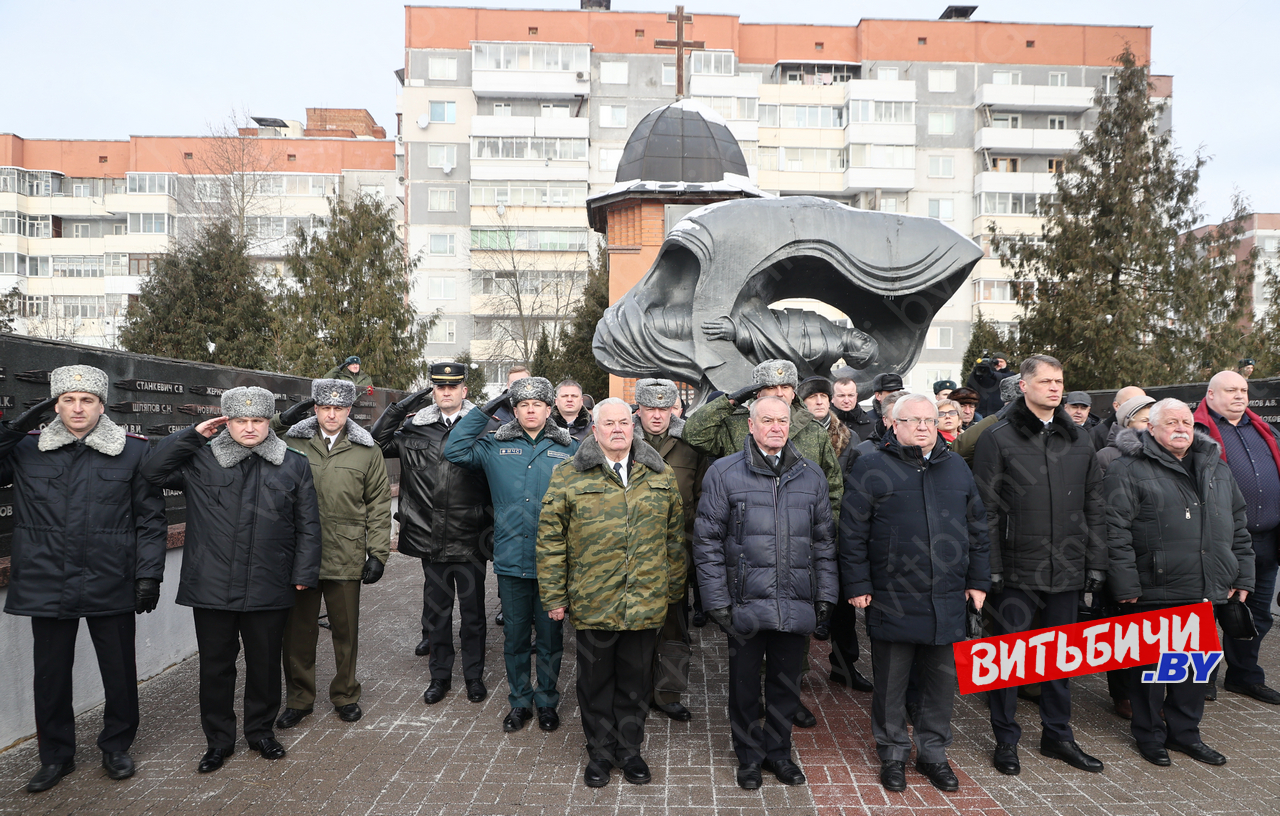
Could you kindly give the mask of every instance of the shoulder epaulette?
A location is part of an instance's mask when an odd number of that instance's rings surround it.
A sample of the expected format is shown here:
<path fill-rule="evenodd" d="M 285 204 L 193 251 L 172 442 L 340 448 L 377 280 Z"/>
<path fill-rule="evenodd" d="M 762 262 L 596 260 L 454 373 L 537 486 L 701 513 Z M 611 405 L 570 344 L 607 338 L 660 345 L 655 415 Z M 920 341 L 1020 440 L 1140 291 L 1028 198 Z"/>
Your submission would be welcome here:
<path fill-rule="evenodd" d="M 148 437 L 143 435 L 130 432 L 126 432 L 126 436 L 132 438 L 137 439 L 143 441 L 149 441 Z"/>
<path fill-rule="evenodd" d="M 286 450 L 297 454 L 306 458 L 306 454 L 299 450 L 290 446 L 286 445 Z"/>
<path fill-rule="evenodd" d="M 36 429 L 36 430 L 29 431 L 27 435 L 33 435 L 38 436 L 42 433 L 40 429 Z"/>

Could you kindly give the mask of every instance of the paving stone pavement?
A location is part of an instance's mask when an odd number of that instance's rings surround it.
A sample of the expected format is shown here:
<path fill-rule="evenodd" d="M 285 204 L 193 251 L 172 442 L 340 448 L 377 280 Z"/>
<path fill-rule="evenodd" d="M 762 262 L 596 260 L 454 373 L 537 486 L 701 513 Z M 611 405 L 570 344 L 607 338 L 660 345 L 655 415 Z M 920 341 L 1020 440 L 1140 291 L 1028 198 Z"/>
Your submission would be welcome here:
<path fill-rule="evenodd" d="M 1174 753 L 1172 768 L 1154 768 L 1137 756 L 1126 722 L 1111 714 L 1103 677 L 1075 680 L 1073 723 L 1079 743 L 1108 766 L 1102 775 L 1081 772 L 1039 755 L 1035 709 L 1021 702 L 1023 774 L 1005 778 L 989 765 L 993 740 L 981 698 L 958 699 L 950 759 L 962 782 L 959 793 L 941 794 L 910 768 L 906 793 L 888 794 L 880 787 L 869 722 L 870 696 L 826 681 L 827 644 L 814 642 L 804 700 L 820 719 L 816 729 L 795 729 L 796 758 L 810 779 L 805 787 L 787 788 L 767 776 L 762 791 L 737 789 L 725 707 L 727 670 L 725 638 L 712 627 L 696 630 L 688 706 L 695 715 L 691 723 L 675 723 L 660 715 L 649 718 L 645 753 L 655 780 L 645 787 L 626 784 L 617 773 L 605 789 L 590 790 L 580 782 L 585 753 L 574 690 L 574 638 L 568 626 L 561 684 L 563 725 L 547 734 L 533 724 L 510 736 L 500 728 L 507 709 L 499 630 L 489 629 L 485 679 L 491 694 L 483 704 L 467 703 L 459 675 L 447 700 L 429 708 L 421 699 L 428 680 L 425 658 L 414 657 L 421 600 L 421 572 L 417 560 L 394 554 L 382 582 L 363 591 L 360 672 L 365 718 L 345 724 L 324 704 L 296 728 L 276 733 L 290 754 L 272 763 L 239 745 L 222 770 L 206 776 L 194 772 L 205 747 L 198 720 L 196 658 L 141 684 L 142 726 L 132 751 L 139 773 L 120 783 L 106 778 L 94 740 L 101 723 L 100 707 L 77 718 L 79 769 L 46 794 L 26 794 L 24 785 L 39 763 L 34 739 L 0 753 L 0 814 L 235 816 L 239 814 L 332 814 L 336 816 L 560 816 L 658 816 L 777 814 L 785 816 L 1008 814 L 1015 816 L 1168 816 L 1280 814 L 1280 709 L 1223 691 L 1205 708 L 1204 739 L 1230 757 L 1225 767 L 1211 768 Z M 332 672 L 332 654 L 322 629 L 317 680 L 323 690 Z M 1263 651 L 1268 668 L 1280 677 L 1273 643 Z M 498 605 L 491 575 L 486 599 L 492 616 Z"/>

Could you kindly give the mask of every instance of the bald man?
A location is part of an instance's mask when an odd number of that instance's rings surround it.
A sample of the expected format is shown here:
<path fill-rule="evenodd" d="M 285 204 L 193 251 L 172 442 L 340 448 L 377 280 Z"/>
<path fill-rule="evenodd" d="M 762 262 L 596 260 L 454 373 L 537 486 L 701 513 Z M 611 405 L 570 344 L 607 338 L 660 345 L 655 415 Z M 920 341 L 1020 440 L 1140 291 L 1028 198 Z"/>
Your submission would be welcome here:
<path fill-rule="evenodd" d="M 1256 575 L 1255 592 L 1245 600 L 1252 613 L 1258 635 L 1250 641 L 1223 638 L 1223 651 L 1227 666 L 1224 687 L 1229 691 L 1249 696 L 1267 704 L 1280 705 L 1280 693 L 1265 684 L 1265 673 L 1258 663 L 1261 641 L 1272 626 L 1271 603 L 1275 594 L 1277 570 L 1277 530 L 1280 526 L 1280 455 L 1275 432 L 1267 422 L 1248 408 L 1249 382 L 1235 370 L 1223 370 L 1211 378 L 1205 398 L 1194 413 L 1197 430 L 1208 435 L 1221 446 L 1222 454 L 1246 501 L 1247 528 L 1252 538 Z M 1216 698 L 1216 686 L 1209 691 L 1210 698 Z"/>
<path fill-rule="evenodd" d="M 1105 420 L 1092 427 L 1089 431 L 1095 450 L 1099 451 L 1108 446 L 1108 438 L 1115 421 L 1115 413 L 1123 403 L 1135 397 L 1145 396 L 1145 391 L 1139 386 L 1126 386 L 1117 391 L 1112 403 L 1112 415 Z"/>

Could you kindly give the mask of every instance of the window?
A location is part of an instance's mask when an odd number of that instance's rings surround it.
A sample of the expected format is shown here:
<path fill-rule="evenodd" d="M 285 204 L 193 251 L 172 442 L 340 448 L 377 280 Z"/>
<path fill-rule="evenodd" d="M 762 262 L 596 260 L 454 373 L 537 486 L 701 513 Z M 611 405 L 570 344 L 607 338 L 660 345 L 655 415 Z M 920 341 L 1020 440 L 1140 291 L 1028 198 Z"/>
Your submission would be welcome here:
<path fill-rule="evenodd" d="M 587 139 L 573 138 L 516 137 L 472 137 L 472 159 L 543 159 L 586 160 Z"/>
<path fill-rule="evenodd" d="M 443 123 L 455 123 L 456 119 L 456 103 L 451 101 L 429 101 L 429 121 Z"/>
<path fill-rule="evenodd" d="M 473 67 L 478 70 L 572 71 L 588 71 L 590 67 L 590 46 L 562 44 L 476 43 L 473 47 Z"/>
<path fill-rule="evenodd" d="M 1065 160 L 1061 158 L 1052 158 L 1047 161 L 1047 169 L 1049 173 L 1059 174 L 1065 172 Z"/>
<path fill-rule="evenodd" d="M 833 172 L 845 169 L 846 152 L 840 149 L 804 148 L 782 147 L 781 152 L 781 160 L 777 168 L 786 171 L 815 172 Z"/>
<path fill-rule="evenodd" d="M 428 278 L 428 295 L 429 299 L 440 300 L 452 300 L 456 299 L 456 279 L 453 277 L 438 277 L 434 276 Z M 451 240 L 453 236 L 449 236 Z"/>
<path fill-rule="evenodd" d="M 123 235 L 127 234 L 127 224 L 123 223 L 114 223 L 111 225 L 112 229 L 112 235 Z"/>
<path fill-rule="evenodd" d="M 27 265 L 26 274 L 31 277 L 49 277 L 52 275 L 51 264 L 51 258 L 47 256 L 40 257 L 32 256 L 27 259 Z M 17 256 L 19 264 L 18 269 L 18 274 L 23 274 L 21 262 L 24 256 Z"/>
<path fill-rule="evenodd" d="M 929 177 L 940 178 L 954 178 L 954 157 L 950 156 L 940 156 L 936 155 L 929 157 L 929 169 L 928 173 Z"/>
<path fill-rule="evenodd" d="M 884 80 L 897 81 L 899 78 L 899 68 L 895 67 L 878 67 L 876 77 L 879 80 Z"/>
<path fill-rule="evenodd" d="M 618 148 L 599 148 L 599 155 L 598 166 L 601 171 L 611 172 L 615 172 L 618 168 L 622 155 L 624 149 Z"/>
<path fill-rule="evenodd" d="M 156 256 L 145 254 L 129 254 L 129 276 L 143 276 L 151 274 L 155 270 L 157 261 L 160 256 Z"/>
<path fill-rule="evenodd" d="M 79 223 L 72 226 L 72 238 L 90 238 L 90 225 L 86 223 L 80 224 Z"/>
<path fill-rule="evenodd" d="M 429 190 L 428 203 L 428 211 L 446 211 L 451 212 L 456 210 L 456 190 L 449 188 L 434 188 Z"/>
<path fill-rule="evenodd" d="M 1017 193 L 984 193 L 977 197 L 977 202 L 981 215 L 1032 215 L 1042 212 L 1055 203 L 1055 197 L 1051 194 Z"/>
<path fill-rule="evenodd" d="M 918 37 L 918 45 L 923 46 L 927 45 L 927 37 Z"/>
<path fill-rule="evenodd" d="M 621 128 L 626 127 L 627 121 L 627 110 L 625 105 L 602 105 L 600 108 L 600 127 L 607 128 Z"/>
<path fill-rule="evenodd" d="M 454 57 L 428 57 L 428 78 L 432 80 L 442 80 L 451 81 L 457 79 L 457 59 Z"/>
<path fill-rule="evenodd" d="M 992 159 L 992 169 L 996 172 L 1019 172 L 1020 159 L 1014 157 L 996 157 Z"/>
<path fill-rule="evenodd" d="M 59 306 L 63 318 L 70 319 L 80 318 L 85 319 L 103 318 L 105 310 L 105 298 L 88 296 L 64 296 L 55 298 L 55 308 Z"/>
<path fill-rule="evenodd" d="M 1050 116 L 1048 119 L 1048 130 L 1067 130 L 1066 116 Z"/>
<path fill-rule="evenodd" d="M 675 86 L 677 79 L 677 73 L 675 64 L 664 64 L 662 67 L 662 84 L 665 86 Z"/>
<path fill-rule="evenodd" d="M 929 349 L 949 349 L 953 348 L 953 329 L 950 327 L 930 327 L 927 333 L 926 347 Z"/>
<path fill-rule="evenodd" d="M 929 92 L 951 93 L 956 91 L 956 71 L 953 69 L 936 69 L 928 71 L 927 82 Z"/>
<path fill-rule="evenodd" d="M 570 118 L 570 106 L 566 104 L 561 104 L 543 103 L 541 106 L 541 118 L 566 119 Z"/>
<path fill-rule="evenodd" d="M 451 256 L 455 254 L 455 236 L 452 234 L 430 234 L 428 244 L 428 250 L 430 255 L 442 255 Z"/>
<path fill-rule="evenodd" d="M 734 75 L 734 54 L 730 51 L 696 51 L 692 54 L 691 65 L 692 74 Z"/>
<path fill-rule="evenodd" d="M 584 207 L 588 186 L 584 183 L 553 181 L 503 180 L 499 181 L 473 180 L 471 184 L 471 206 L 533 206 Z"/>
<path fill-rule="evenodd" d="M 903 123 L 914 123 L 914 102 L 884 102 L 864 100 L 851 100 L 849 104 L 849 121 L 854 122 Z"/>
<path fill-rule="evenodd" d="M 936 112 L 928 114 L 928 133 L 932 135 L 950 135 L 955 133 L 955 112 Z"/>
<path fill-rule="evenodd" d="M 53 276 L 57 277 L 78 278 L 102 278 L 104 274 L 105 261 L 103 256 L 53 256 L 52 261 Z"/>
<path fill-rule="evenodd" d="M 628 63 L 624 61 L 600 62 L 600 82 L 603 84 L 622 84 L 624 85 L 628 83 Z"/>
<path fill-rule="evenodd" d="M 744 163 L 749 167 L 758 164 L 758 141 L 740 141 L 739 145 L 742 151 L 744 159 Z"/>
<path fill-rule="evenodd" d="M 448 167 L 452 168 L 457 166 L 456 145 L 452 144 L 428 144 L 427 149 L 427 167 L 438 168 Z"/>
<path fill-rule="evenodd" d="M 1019 71 L 994 71 L 992 77 L 992 83 L 996 85 L 1022 85 L 1022 73 Z"/>
<path fill-rule="evenodd" d="M 24 314 L 25 317 L 47 317 L 51 315 L 50 306 L 50 297 L 46 295 L 25 295 Z"/>
<path fill-rule="evenodd" d="M 994 114 L 991 119 L 991 126 L 995 128 L 1006 129 L 1019 129 L 1021 124 L 1021 116 L 1018 114 Z"/>
<path fill-rule="evenodd" d="M 692 101 L 707 106 L 726 119 L 754 120 L 758 118 L 758 99 L 754 97 L 706 96 L 691 97 Z M 777 105 L 774 105 L 775 117 Z"/>
<path fill-rule="evenodd" d="M 1029 294 L 1034 291 L 1034 285 L 1031 281 L 1020 284 L 1016 281 L 993 279 L 978 279 L 973 282 L 973 297 L 975 302 L 1017 302 L 1019 291 L 1024 291 Z"/>
<path fill-rule="evenodd" d="M 128 233 L 133 234 L 168 234 L 170 225 L 168 215 L 163 213 L 128 213 Z"/>
<path fill-rule="evenodd" d="M 848 148 L 847 167 L 895 168 L 914 168 L 915 149 L 911 146 L 884 145 L 850 144 Z M 761 148 L 762 161 L 765 148 Z"/>
<path fill-rule="evenodd" d="M 512 103 L 493 103 L 493 115 L 496 117 L 510 117 L 512 114 Z"/>
<path fill-rule="evenodd" d="M 841 128 L 845 126 L 846 107 L 795 105 L 778 105 L 777 124 L 781 127 L 810 128 Z"/>
<path fill-rule="evenodd" d="M 582 252 L 588 248 L 588 231 L 584 229 L 515 229 L 493 228 L 471 228 L 471 249 L 476 250 L 564 251 Z M 553 270 L 544 270 L 544 276 L 550 274 Z"/>
<path fill-rule="evenodd" d="M 1055 87 L 1063 87 L 1067 85 L 1067 72 L 1049 72 L 1048 77 L 1048 85 Z"/>
<path fill-rule="evenodd" d="M 171 196 L 174 192 L 174 182 L 170 176 L 163 174 L 147 174 L 127 173 L 128 193 L 167 194 Z"/>
<path fill-rule="evenodd" d="M 129 271 L 129 255 L 126 253 L 109 253 L 105 255 L 105 275 L 126 276 Z"/>
<path fill-rule="evenodd" d="M 429 330 L 428 339 L 428 343 L 447 343 L 451 344 L 456 342 L 456 320 L 452 320 L 436 319 Z"/>
<path fill-rule="evenodd" d="M 941 199 L 929 199 L 928 203 L 929 207 L 929 217 L 944 221 L 950 221 L 954 220 L 954 214 L 953 199 L 947 198 Z"/>
<path fill-rule="evenodd" d="M 1102 86 L 1104 95 L 1110 96 L 1116 94 L 1118 90 L 1118 77 L 1115 75 L 1105 75 L 1102 79 Z"/>
<path fill-rule="evenodd" d="M 889 213 L 896 213 L 898 210 L 898 199 L 893 197 L 881 197 L 878 206 L 879 211 Z"/>

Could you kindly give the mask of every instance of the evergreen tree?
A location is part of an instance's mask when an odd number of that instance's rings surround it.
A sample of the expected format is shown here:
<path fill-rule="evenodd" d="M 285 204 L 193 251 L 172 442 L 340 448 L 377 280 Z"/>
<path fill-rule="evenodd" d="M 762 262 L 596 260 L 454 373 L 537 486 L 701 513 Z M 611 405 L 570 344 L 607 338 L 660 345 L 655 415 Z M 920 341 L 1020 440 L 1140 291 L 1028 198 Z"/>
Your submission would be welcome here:
<path fill-rule="evenodd" d="M 978 359 L 995 352 L 1013 348 L 1012 339 L 1002 333 L 994 322 L 985 318 L 980 309 L 976 318 L 971 325 L 969 342 L 963 357 L 961 370 L 958 382 L 963 385 L 972 371 Z"/>
<path fill-rule="evenodd" d="M 22 313 L 23 294 L 16 284 L 8 292 L 0 295 L 0 333 L 13 333 L 16 327 L 15 321 Z"/>
<path fill-rule="evenodd" d="M 1245 339 L 1246 341 L 1241 357 L 1253 357 L 1255 361 L 1255 376 L 1263 377 L 1280 375 L 1280 268 L 1274 263 L 1268 262 L 1262 274 L 1263 299 L 1266 303 L 1265 307 L 1257 311 L 1251 331 Z"/>
<path fill-rule="evenodd" d="M 609 303 L 608 273 L 607 254 L 601 249 L 590 264 L 582 301 L 567 331 L 561 335 L 558 354 L 563 373 L 559 379 L 571 378 L 582 384 L 583 392 L 592 395 L 598 402 L 609 394 L 609 376 L 598 364 L 592 350 L 592 344 L 596 327 Z"/>
<path fill-rule="evenodd" d="M 456 362 L 466 367 L 466 375 L 463 381 L 468 390 L 468 399 L 480 407 L 487 401 L 486 392 L 487 381 L 485 373 L 482 368 L 474 363 L 470 352 L 465 352 L 456 358 Z"/>
<path fill-rule="evenodd" d="M 407 258 L 389 205 L 366 196 L 357 196 L 353 201 L 333 200 L 324 230 L 310 234 L 300 230 L 286 257 L 290 278 L 282 287 L 279 298 L 282 330 L 281 350 L 286 370 L 299 376 L 318 377 L 349 355 L 357 355 L 377 386 L 406 390 L 429 372 L 423 353 L 431 321 L 418 318 L 410 301 L 410 275 L 416 259 Z"/>
<path fill-rule="evenodd" d="M 1128 48 L 1118 57 L 1117 86 L 1113 96 L 1098 92 L 1099 117 L 1094 131 L 1081 134 L 1077 154 L 1068 157 L 1066 172 L 1057 177 L 1057 202 L 1048 209 L 1040 243 L 993 231 L 993 248 L 1020 284 L 1017 297 L 1024 310 L 1019 323 L 1020 354 L 1047 353 L 1061 359 L 1074 387 L 1085 389 L 1113 388 L 1128 384 L 1156 385 L 1199 380 L 1239 352 L 1239 327 L 1247 314 L 1251 270 L 1242 273 L 1233 252 L 1239 235 L 1229 224 L 1183 240 L 1200 218 L 1196 198 L 1199 174 L 1206 160 L 1201 154 L 1184 163 L 1174 149 L 1172 134 L 1159 126 L 1165 103 L 1152 103 L 1147 67 L 1139 65 Z"/>
<path fill-rule="evenodd" d="M 546 328 L 544 326 L 540 332 L 533 356 L 530 362 L 530 371 L 533 376 L 545 377 L 554 385 L 565 377 L 561 376 L 561 364 L 552 347 Z"/>
<path fill-rule="evenodd" d="M 229 222 L 220 219 L 208 225 L 191 239 L 158 259 L 141 286 L 137 303 L 129 307 L 126 323 L 120 334 L 120 344 L 129 351 L 201 362 L 263 370 L 271 370 L 273 315 L 267 293 L 248 254 L 245 239 L 236 234 Z"/>

